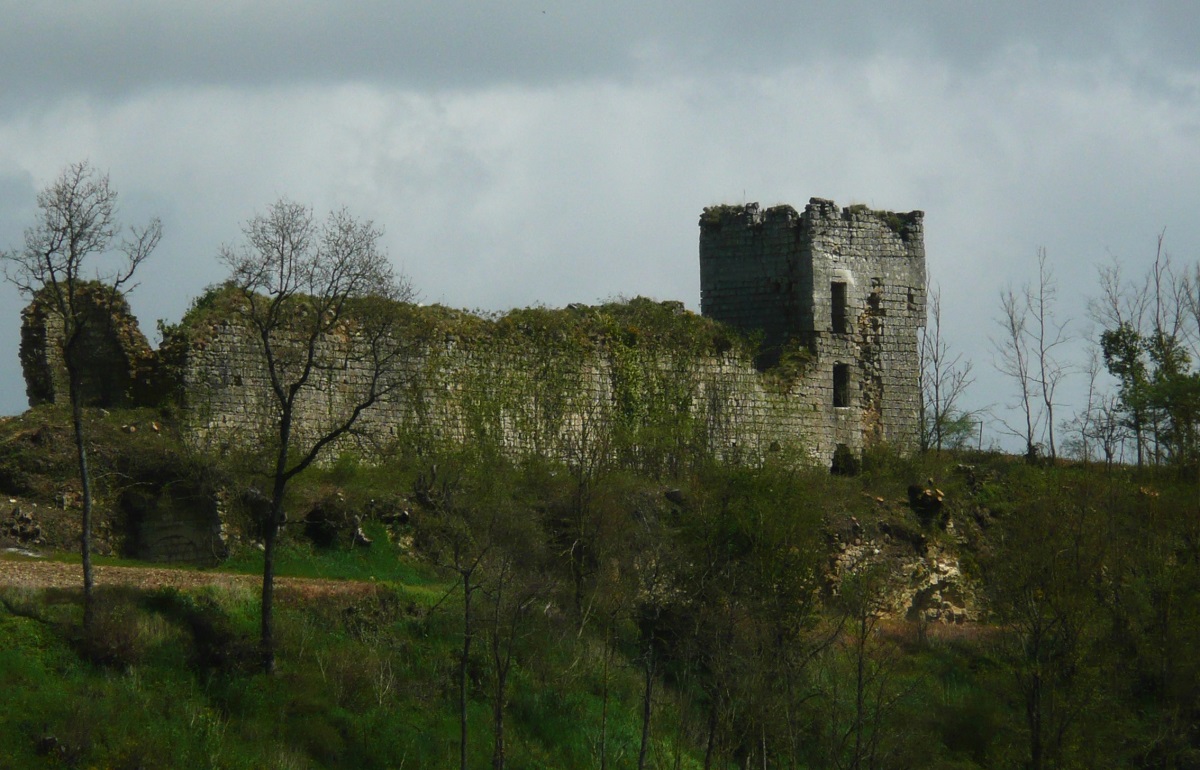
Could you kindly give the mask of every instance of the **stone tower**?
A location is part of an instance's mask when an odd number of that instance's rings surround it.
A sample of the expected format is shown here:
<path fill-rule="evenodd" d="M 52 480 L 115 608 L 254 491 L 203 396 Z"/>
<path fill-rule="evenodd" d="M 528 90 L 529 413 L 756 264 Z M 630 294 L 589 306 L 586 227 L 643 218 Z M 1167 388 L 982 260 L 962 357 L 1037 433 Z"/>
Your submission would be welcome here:
<path fill-rule="evenodd" d="M 918 332 L 925 324 L 925 261 L 922 212 L 896 213 L 871 210 L 864 206 L 839 207 L 829 200 L 812 198 L 802 214 L 787 205 L 760 210 L 758 204 L 706 207 L 700 221 L 701 313 L 751 333 L 763 334 L 761 366 L 770 367 L 787 358 L 806 362 L 798 387 L 822 415 L 814 424 L 813 444 L 827 446 L 843 444 L 856 451 L 883 442 L 902 450 L 915 448 L 919 439 L 919 375 Z"/>

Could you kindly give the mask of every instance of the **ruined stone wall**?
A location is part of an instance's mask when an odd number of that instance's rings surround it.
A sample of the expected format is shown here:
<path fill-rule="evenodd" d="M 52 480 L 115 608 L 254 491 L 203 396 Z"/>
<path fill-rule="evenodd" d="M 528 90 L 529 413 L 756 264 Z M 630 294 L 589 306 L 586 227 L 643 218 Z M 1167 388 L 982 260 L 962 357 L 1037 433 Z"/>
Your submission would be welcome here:
<path fill-rule="evenodd" d="M 808 439 L 821 420 L 813 395 L 776 375 L 759 373 L 747 348 L 723 350 L 706 345 L 684 349 L 647 337 L 631 340 L 621 330 L 566 343 L 523 329 L 498 334 L 492 327 L 507 322 L 474 318 L 472 324 L 486 329 L 468 334 L 436 332 L 412 346 L 401 364 L 400 386 L 363 414 L 357 432 L 332 451 L 371 451 L 397 442 L 426 447 L 493 441 L 513 452 L 532 452 L 571 460 L 624 442 L 650 464 L 666 464 L 700 448 L 733 460 L 751 461 L 782 450 L 828 462 L 833 447 L 812 445 Z M 196 442 L 215 449 L 252 440 L 270 430 L 275 415 L 258 340 L 231 318 L 192 331 L 192 340 L 180 367 L 184 397 L 182 413 Z M 350 367 L 324 370 L 303 395 L 297 422 L 298 439 L 309 439 L 340 416 L 361 387 L 367 372 Z M 696 318 L 677 303 L 663 303 L 682 317 Z M 572 311 L 543 311 L 554 314 L 603 311 L 577 307 Z"/>
<path fill-rule="evenodd" d="M 925 262 L 922 212 L 898 213 L 873 211 L 859 205 L 840 209 L 831 201 L 813 198 L 800 215 L 788 205 L 761 211 L 757 204 L 706 208 L 700 222 L 702 309 L 705 315 L 748 331 L 763 330 L 768 348 L 779 346 L 768 365 L 794 357 L 806 362 L 798 389 L 814 403 L 819 415 L 808 436 L 820 455 L 839 443 L 857 451 L 870 444 L 887 443 L 902 450 L 916 448 L 919 435 L 919 377 L 918 334 L 925 321 Z M 840 369 L 845 390 L 840 399 L 834 395 Z"/>

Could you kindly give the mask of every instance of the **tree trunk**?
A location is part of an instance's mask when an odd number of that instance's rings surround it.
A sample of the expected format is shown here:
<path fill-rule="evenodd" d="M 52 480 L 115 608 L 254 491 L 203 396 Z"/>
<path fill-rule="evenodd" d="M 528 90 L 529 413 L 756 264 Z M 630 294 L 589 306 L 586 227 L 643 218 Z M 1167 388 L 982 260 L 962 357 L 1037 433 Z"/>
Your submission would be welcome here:
<path fill-rule="evenodd" d="M 501 614 L 503 575 L 496 589 L 494 599 L 490 643 L 493 666 L 495 674 L 495 686 L 493 704 L 493 733 L 494 741 L 492 761 L 492 770 L 503 770 L 505 763 L 504 705 L 506 693 L 507 680 L 512 658 L 511 637 L 508 650 L 504 649 L 504 641 L 501 636 Z"/>
<path fill-rule="evenodd" d="M 463 617 L 463 645 L 461 653 L 459 677 L 460 754 L 460 770 L 469 770 L 468 763 L 468 663 L 472 639 L 471 597 L 472 589 L 469 571 L 464 571 L 462 575 L 464 592 Z"/>
<path fill-rule="evenodd" d="M 274 673 L 276 661 L 275 646 L 273 629 L 274 554 L 279 530 L 283 515 L 283 501 L 286 482 L 281 471 L 277 476 L 267 520 L 264 527 L 264 562 L 261 604 L 261 648 L 263 671 L 269 674 Z"/>
<path fill-rule="evenodd" d="M 1030 770 L 1042 770 L 1044 756 L 1042 734 L 1043 719 L 1042 710 L 1041 679 L 1040 674 L 1035 673 L 1033 679 L 1027 699 L 1027 707 L 1028 723 L 1030 731 Z"/>
<path fill-rule="evenodd" d="M 284 517 L 283 512 L 284 499 L 288 480 L 287 463 L 292 415 L 290 406 L 284 403 L 280 420 L 280 431 L 273 485 L 271 503 L 263 531 L 264 543 L 264 563 L 261 605 L 261 650 L 264 673 L 273 673 L 275 669 L 275 644 L 273 636 L 273 611 L 274 555 L 278 533 Z"/>
<path fill-rule="evenodd" d="M 649 749 L 652 706 L 654 668 L 653 649 L 648 645 L 645 655 L 644 668 L 644 686 L 641 740 L 638 761 L 638 770 L 645 770 Z"/>
<path fill-rule="evenodd" d="M 707 729 L 707 736 L 706 747 L 703 766 L 705 770 L 711 770 L 715 757 L 716 739 L 716 735 L 718 723 L 718 715 L 716 701 L 714 697 L 709 710 Z"/>
<path fill-rule="evenodd" d="M 599 744 L 599 750 L 600 770 L 607 770 L 607 729 L 609 698 L 609 660 L 611 652 L 610 647 L 610 632 L 611 622 L 606 622 L 603 658 L 602 691 L 602 705 Z"/>
<path fill-rule="evenodd" d="M 275 505 L 271 505 L 269 520 L 265 522 L 264 541 L 264 562 L 261 598 L 261 657 L 264 672 L 270 674 L 275 672 L 275 651 L 273 633 L 273 600 L 274 554 L 278 528 L 278 522 Z"/>
<path fill-rule="evenodd" d="M 573 509 L 574 540 L 570 547 L 570 565 L 573 588 L 573 601 L 575 613 L 581 630 L 583 626 L 584 584 L 582 557 L 582 542 L 584 526 L 583 524 L 582 479 L 577 478 L 574 492 Z"/>
<path fill-rule="evenodd" d="M 794 688 L 791 681 L 790 666 L 787 666 L 784 671 L 785 682 L 784 719 L 787 729 L 786 738 L 789 752 L 788 767 L 794 770 L 798 767 L 798 760 L 800 740 L 794 704 Z"/>
<path fill-rule="evenodd" d="M 494 743 L 492 762 L 492 770 L 502 770 L 505 766 L 504 704 L 507 674 L 507 665 L 503 670 L 497 669 L 495 697 L 493 705 Z"/>
<path fill-rule="evenodd" d="M 858 637 L 855 641 L 856 666 L 855 683 L 854 751 L 852 757 L 851 768 L 857 770 L 862 766 L 865 713 L 866 659 L 866 642 L 869 631 L 867 618 L 864 614 L 860 619 L 860 626 L 858 630 Z"/>
<path fill-rule="evenodd" d="M 94 578 L 91 560 L 92 491 L 83 426 L 81 384 L 74 367 L 68 372 L 72 418 L 82 495 L 82 509 L 80 542 L 83 577 L 83 627 L 85 635 L 90 636 L 93 630 L 95 617 L 94 596 Z"/>

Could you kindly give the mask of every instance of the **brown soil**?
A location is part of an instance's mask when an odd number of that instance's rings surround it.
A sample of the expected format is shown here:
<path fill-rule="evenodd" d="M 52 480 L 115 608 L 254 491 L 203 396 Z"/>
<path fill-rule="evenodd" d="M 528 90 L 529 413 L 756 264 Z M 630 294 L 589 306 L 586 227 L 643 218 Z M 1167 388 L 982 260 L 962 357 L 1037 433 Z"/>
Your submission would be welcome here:
<path fill-rule="evenodd" d="M 143 589 L 170 587 L 185 589 L 209 586 L 236 587 L 257 590 L 261 587 L 261 576 L 202 570 L 154 567 L 93 566 L 96 587 L 129 587 Z M 39 590 L 50 589 L 76 589 L 82 587 L 82 568 L 78 565 L 0 553 L 0 586 Z M 291 594 L 302 598 L 309 597 L 369 593 L 373 588 L 373 584 L 361 581 L 279 577 L 274 583 L 281 594 Z"/>

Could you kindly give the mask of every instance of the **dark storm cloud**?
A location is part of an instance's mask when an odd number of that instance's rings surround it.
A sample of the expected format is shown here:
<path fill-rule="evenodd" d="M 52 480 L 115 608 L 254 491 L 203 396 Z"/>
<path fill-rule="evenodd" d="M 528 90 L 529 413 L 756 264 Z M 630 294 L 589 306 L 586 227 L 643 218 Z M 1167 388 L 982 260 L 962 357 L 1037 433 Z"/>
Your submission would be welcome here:
<path fill-rule="evenodd" d="M 121 95 L 180 86 L 268 87 L 287 83 L 361 81 L 411 88 L 478 88 L 507 83 L 534 85 L 594 78 L 615 79 L 684 71 L 732 74 L 767 71 L 829 59 L 854 59 L 879 52 L 943 58 L 958 67 L 975 67 L 1020 44 L 1045 59 L 1107 59 L 1133 72 L 1195 67 L 1199 53 L 1190 39 L 1197 13 L 1189 3 L 1063 3 L 1025 2 L 983 4 L 954 0 L 901 3 L 851 2 L 659 2 L 566 3 L 543 0 L 412 2 L 325 2 L 115 3 L 92 0 L 83 2 L 2 2 L 4 23 L 0 35 L 0 83 L 8 108 L 74 93 Z"/>

